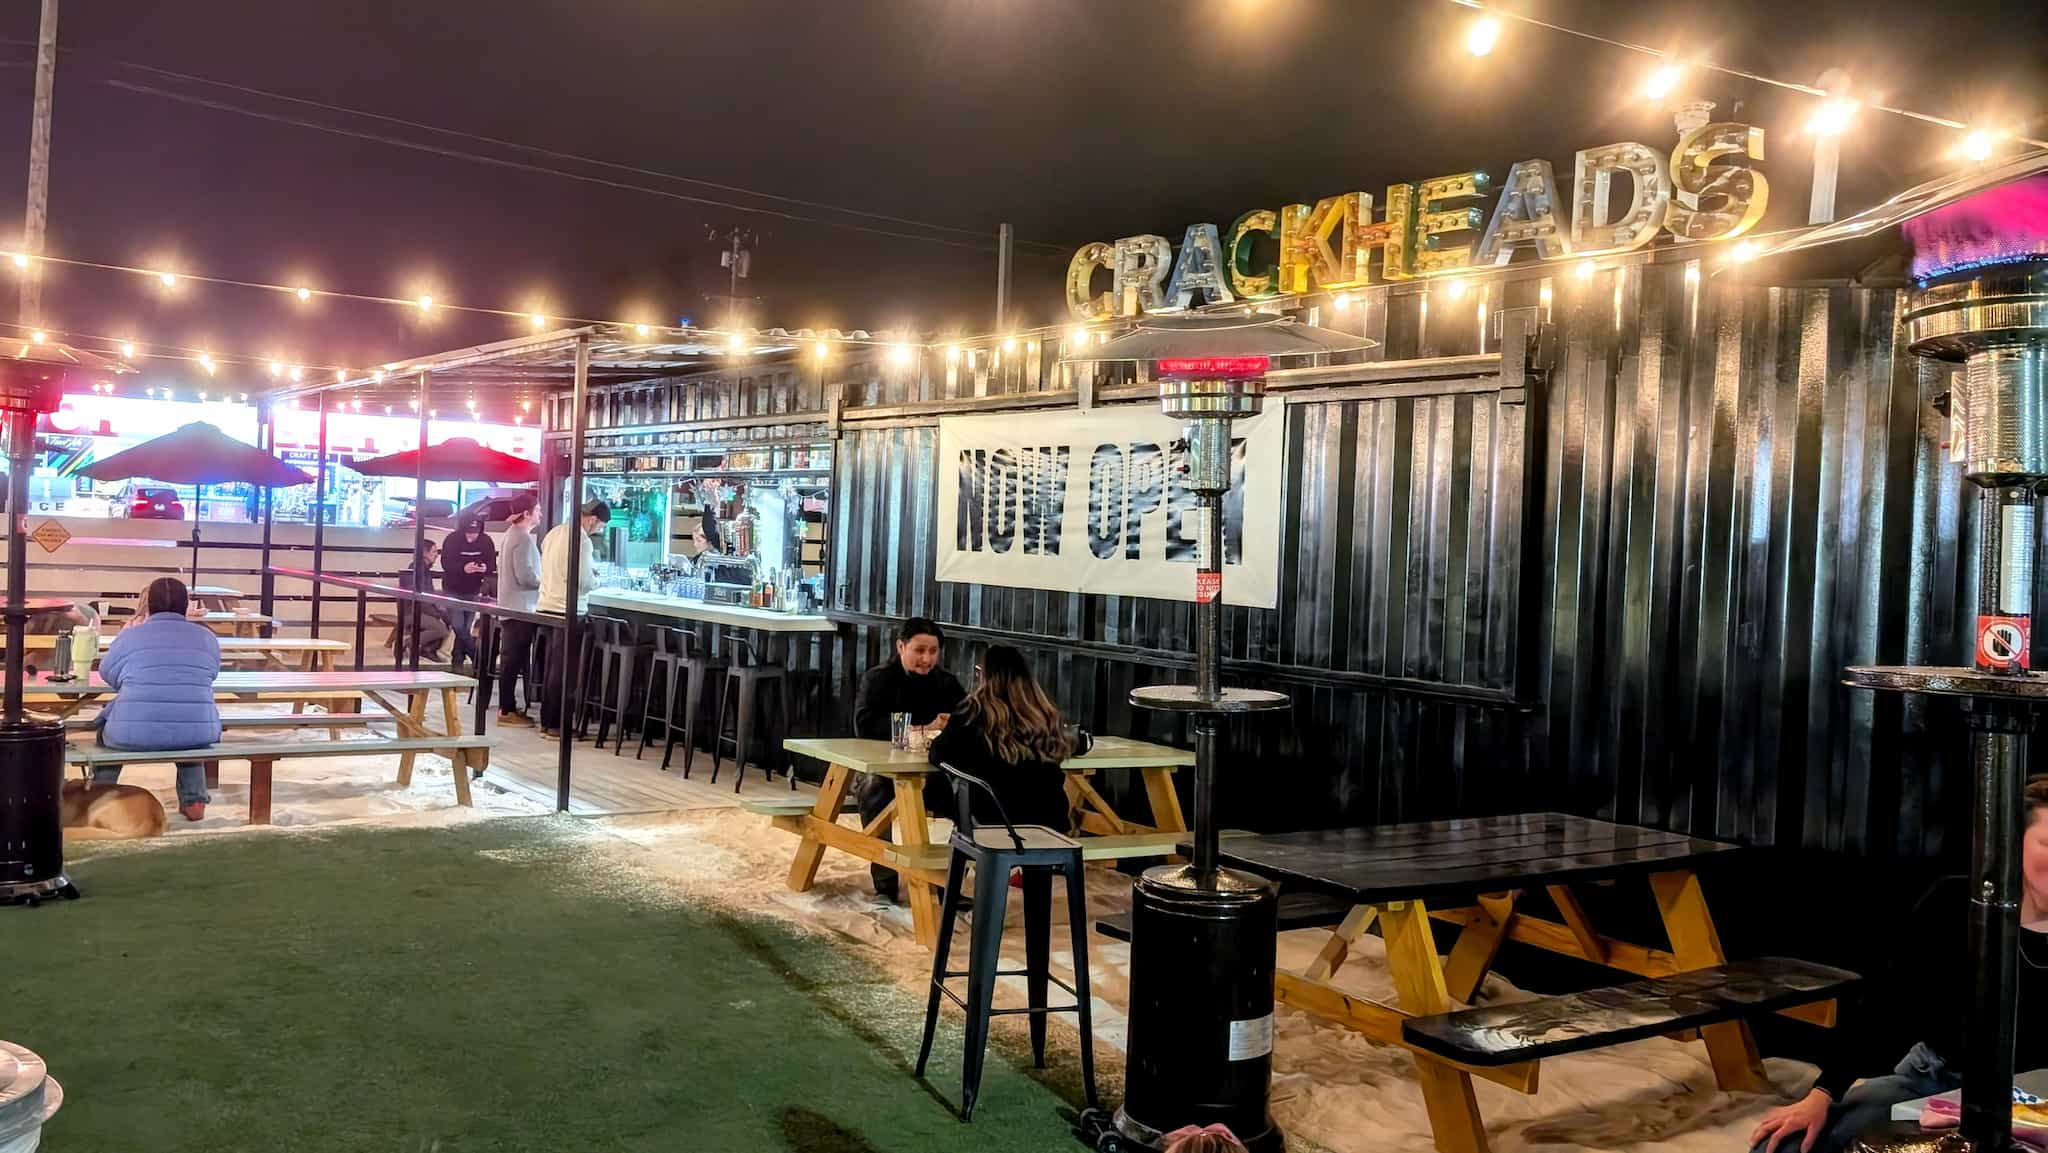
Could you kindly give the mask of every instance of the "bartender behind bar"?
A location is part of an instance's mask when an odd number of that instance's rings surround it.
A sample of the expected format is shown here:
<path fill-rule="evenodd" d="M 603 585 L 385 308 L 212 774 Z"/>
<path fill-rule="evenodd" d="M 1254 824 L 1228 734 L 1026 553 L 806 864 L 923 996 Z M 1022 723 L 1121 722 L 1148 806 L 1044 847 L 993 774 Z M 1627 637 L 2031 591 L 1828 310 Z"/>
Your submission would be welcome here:
<path fill-rule="evenodd" d="M 938 666 L 944 637 L 938 625 L 928 618 L 910 617 L 898 627 L 893 660 L 865 672 L 858 687 L 854 715 L 856 737 L 887 741 L 892 738 L 892 713 L 908 713 L 913 726 L 936 731 L 943 728 L 951 713 L 965 700 L 966 692 L 958 678 Z M 859 783 L 857 798 L 863 825 L 870 824 L 894 800 L 894 784 L 887 778 L 865 774 Z M 935 774 L 924 784 L 926 810 L 947 815 L 952 814 L 952 792 L 941 775 Z M 876 863 L 870 869 L 876 895 L 893 901 L 898 895 L 898 876 L 894 870 Z"/>

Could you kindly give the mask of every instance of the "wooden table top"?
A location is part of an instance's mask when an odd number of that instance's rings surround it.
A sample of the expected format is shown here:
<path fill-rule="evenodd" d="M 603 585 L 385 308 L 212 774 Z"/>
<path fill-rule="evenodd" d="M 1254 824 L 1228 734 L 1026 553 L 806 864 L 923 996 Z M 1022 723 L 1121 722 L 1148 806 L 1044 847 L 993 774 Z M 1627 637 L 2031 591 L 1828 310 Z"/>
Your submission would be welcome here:
<path fill-rule="evenodd" d="M 321 652 L 350 652 L 350 643 L 331 638 L 292 637 L 288 638 L 221 637 L 219 643 L 222 652 L 265 652 L 288 653 Z M 54 648 L 56 636 L 52 634 L 31 634 L 24 637 L 24 650 L 49 650 Z M 102 652 L 109 647 L 117 633 L 103 633 L 98 640 Z"/>
<path fill-rule="evenodd" d="M 1280 834 L 1227 837 L 1221 843 L 1221 860 L 1227 865 L 1364 905 L 1414 899 L 1456 898 L 1627 874 L 1666 871 L 1742 847 L 1675 833 L 1554 813 L 1538 813 Z"/>
<path fill-rule="evenodd" d="M 389 691 L 393 692 L 472 688 L 476 682 L 470 677 L 443 671 L 331 671 L 267 670 L 259 671 L 223 671 L 215 677 L 214 688 L 221 693 L 262 693 L 305 692 L 309 697 L 361 691 Z M 24 681 L 24 693 L 50 697 L 98 696 L 114 692 L 95 670 L 88 679 L 53 683 L 46 673 Z"/>
<path fill-rule="evenodd" d="M 796 738 L 784 741 L 786 750 L 859 771 L 884 776 L 908 776 L 927 775 L 940 771 L 929 763 L 927 752 L 897 749 L 887 741 L 858 738 Z M 1067 772 L 1190 766 L 1195 762 L 1191 751 L 1120 737 L 1096 736 L 1094 746 L 1087 755 L 1068 759 L 1062 766 Z"/>

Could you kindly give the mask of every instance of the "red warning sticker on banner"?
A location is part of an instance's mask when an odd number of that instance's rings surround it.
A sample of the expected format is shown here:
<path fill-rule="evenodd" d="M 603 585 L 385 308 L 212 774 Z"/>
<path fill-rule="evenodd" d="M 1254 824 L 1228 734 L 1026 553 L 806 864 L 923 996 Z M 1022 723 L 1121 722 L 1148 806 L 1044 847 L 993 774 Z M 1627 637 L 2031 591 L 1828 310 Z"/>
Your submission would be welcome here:
<path fill-rule="evenodd" d="M 2029 668 L 2030 618 L 2001 616 L 1978 616 L 1976 659 L 1980 668 Z"/>
<path fill-rule="evenodd" d="M 1195 582 L 1195 599 L 1197 603 L 1208 603 L 1216 600 L 1220 595 L 1222 584 L 1222 576 L 1221 572 L 1197 570 Z"/>

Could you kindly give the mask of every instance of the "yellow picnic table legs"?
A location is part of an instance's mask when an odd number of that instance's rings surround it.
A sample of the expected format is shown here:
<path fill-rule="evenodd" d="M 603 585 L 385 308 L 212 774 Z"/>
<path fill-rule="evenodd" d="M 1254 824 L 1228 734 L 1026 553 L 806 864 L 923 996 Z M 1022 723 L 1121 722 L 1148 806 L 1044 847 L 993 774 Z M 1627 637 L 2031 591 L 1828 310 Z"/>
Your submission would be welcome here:
<path fill-rule="evenodd" d="M 406 691 L 406 706 L 402 709 L 380 693 L 368 692 L 364 694 L 381 707 L 395 719 L 399 733 L 406 738 L 430 737 L 436 735 L 459 736 L 460 730 L 452 700 L 453 690 L 444 690 L 444 717 L 448 730 L 440 734 L 433 733 L 425 721 L 430 689 Z M 451 764 L 457 802 L 464 807 L 472 806 L 469 768 L 465 751 L 457 749 L 449 749 L 444 752 Z M 401 787 L 410 787 L 416 753 L 402 752 L 396 782 Z"/>
<path fill-rule="evenodd" d="M 1173 781 L 1174 769 L 1170 765 L 1140 769 L 1151 808 L 1153 823 L 1149 826 L 1128 820 L 1118 815 L 1112 805 L 1094 786 L 1089 774 L 1069 773 L 1065 784 L 1071 806 L 1078 814 L 1077 826 L 1084 832 L 1096 835 L 1113 836 L 1147 832 L 1186 832 L 1187 826 Z"/>
<path fill-rule="evenodd" d="M 815 831 L 817 823 L 836 826 L 838 816 L 854 778 L 853 771 L 843 765 L 831 764 L 819 789 L 817 800 L 812 809 L 788 877 L 788 888 L 798 892 L 808 891 L 813 885 L 826 845 Z"/>
<path fill-rule="evenodd" d="M 924 779 L 920 777 L 899 776 L 894 779 L 896 842 L 911 860 L 922 860 L 930 843 L 928 821 L 923 795 Z M 919 944 L 932 945 L 936 943 L 940 909 L 939 897 L 940 886 L 933 884 L 920 867 L 898 868 L 899 880 L 904 888 L 911 908 L 915 934 Z"/>
<path fill-rule="evenodd" d="M 1432 1015 L 1451 1011 L 1455 1007 L 1447 987 L 1445 972 L 1436 950 L 1427 910 L 1420 900 L 1380 905 L 1378 916 L 1401 1009 L 1411 1015 Z M 1416 1066 L 1437 1149 L 1445 1153 L 1484 1153 L 1487 1144 L 1469 1073 L 1420 1053 L 1415 1054 Z"/>
<path fill-rule="evenodd" d="M 1653 874 L 1649 880 L 1680 971 L 1714 967 L 1727 961 L 1696 874 L 1686 870 Z M 1736 1021 L 1707 1026 L 1700 1031 L 1715 1071 L 1718 1086 L 1725 1091 L 1763 1092 L 1770 1088 L 1748 1023 Z"/>

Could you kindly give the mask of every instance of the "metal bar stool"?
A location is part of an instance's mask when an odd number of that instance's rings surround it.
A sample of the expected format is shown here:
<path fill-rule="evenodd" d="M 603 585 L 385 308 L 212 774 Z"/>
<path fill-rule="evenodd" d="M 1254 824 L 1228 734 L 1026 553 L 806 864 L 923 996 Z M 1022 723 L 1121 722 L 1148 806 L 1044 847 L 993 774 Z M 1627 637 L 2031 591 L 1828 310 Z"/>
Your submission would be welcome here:
<path fill-rule="evenodd" d="M 781 739 L 787 734 L 789 705 L 786 668 L 758 663 L 753 643 L 744 638 L 732 637 L 736 659 L 728 668 L 721 688 L 713 747 L 712 783 L 716 784 L 725 747 L 730 744 L 733 749 L 736 768 L 734 792 L 738 793 L 743 785 L 749 745 L 753 737 L 760 689 L 765 685 L 773 690 L 776 716 L 767 729 L 770 752 L 780 749 Z M 728 702 L 736 713 L 733 734 L 728 736 L 725 730 Z M 772 784 L 774 771 L 771 764 L 763 763 L 764 774 Z"/>
<path fill-rule="evenodd" d="M 962 1008 L 967 1017 L 960 1117 L 970 1121 L 979 1090 L 991 1018 L 1001 1015 L 1028 1015 L 1034 1064 L 1043 1069 L 1047 1014 L 1074 1011 L 1081 1036 L 1080 1061 L 1088 1109 L 1098 1108 L 1093 1066 L 1092 1027 L 1082 849 L 1078 843 L 1045 826 L 1014 826 L 988 783 L 946 764 L 940 768 L 956 782 L 957 817 L 922 1038 L 914 1075 L 923 1078 L 933 1041 L 942 995 Z M 1072 986 L 1049 974 L 1051 879 L 1055 872 L 1065 874 L 1075 980 Z M 1026 962 L 1024 970 L 998 969 L 1011 869 L 1022 870 L 1026 937 Z M 962 971 L 947 970 L 956 918 L 962 907 L 963 874 L 972 861 L 976 888 L 973 899 L 969 967 Z M 998 977 L 1024 976 L 1030 1004 L 1023 1008 L 993 1009 L 993 994 Z M 975 827 L 972 812 L 972 791 L 983 791 L 994 807 L 1002 827 Z M 1047 1006 L 1048 985 L 1056 985 L 1076 999 L 1073 1005 Z M 969 981 L 965 998 L 955 995 L 945 982 L 962 977 Z"/>
<path fill-rule="evenodd" d="M 683 663 L 694 653 L 696 637 L 681 627 L 663 626 L 652 629 L 653 649 L 650 657 L 644 704 L 640 716 L 640 736 L 635 759 L 639 761 L 649 746 L 658 727 L 664 737 L 673 731 L 673 713 L 676 696 L 687 674 Z M 656 679 L 661 685 L 657 698 Z"/>
<path fill-rule="evenodd" d="M 595 745 L 602 748 L 614 722 L 619 726 L 621 747 L 631 693 L 635 678 L 639 648 L 633 625 L 624 619 L 605 617 L 592 617 L 594 641 L 592 655 L 595 680 L 585 682 L 595 685 L 595 691 L 585 695 L 597 722 Z"/>

